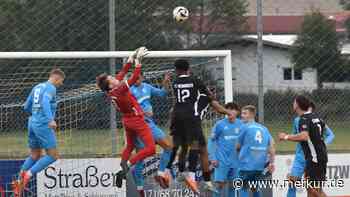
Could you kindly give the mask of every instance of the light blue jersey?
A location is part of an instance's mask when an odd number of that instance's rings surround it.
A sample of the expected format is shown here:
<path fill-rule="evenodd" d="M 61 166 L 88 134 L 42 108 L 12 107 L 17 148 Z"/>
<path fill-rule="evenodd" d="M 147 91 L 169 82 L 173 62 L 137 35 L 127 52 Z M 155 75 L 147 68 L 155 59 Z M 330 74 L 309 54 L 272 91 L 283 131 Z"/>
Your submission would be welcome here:
<path fill-rule="evenodd" d="M 208 144 L 209 160 L 215 160 L 219 161 L 219 165 L 223 165 L 229 168 L 238 168 L 238 154 L 235 149 L 241 129 L 243 123 L 238 119 L 231 123 L 228 118 L 224 118 L 224 119 L 217 121 L 212 130 L 212 134 L 210 140 L 209 138 Z"/>
<path fill-rule="evenodd" d="M 154 96 L 160 97 L 164 97 L 168 95 L 165 89 L 160 89 L 152 86 L 152 85 L 146 83 L 142 83 L 138 86 L 132 86 L 131 89 L 132 94 L 133 94 L 142 108 L 144 112 L 152 112 L 153 114 L 153 110 L 151 102 L 151 98 Z M 152 134 L 155 140 L 161 139 L 166 137 L 163 131 L 155 124 L 154 120 L 150 117 L 145 116 L 145 119 L 152 131 Z M 142 147 L 142 142 L 138 139 L 136 143 L 137 147 Z"/>
<path fill-rule="evenodd" d="M 153 86 L 149 84 L 145 83 L 141 83 L 139 86 L 135 86 L 135 85 L 131 87 L 131 91 L 132 93 L 136 98 L 138 102 L 141 106 L 144 112 L 153 112 L 152 106 L 151 103 L 151 97 L 154 96 L 163 97 L 167 96 L 167 93 L 165 89 L 164 88 L 160 89 Z"/>
<path fill-rule="evenodd" d="M 144 112 L 149 112 L 153 113 L 153 110 L 151 102 L 151 98 L 154 96 L 163 97 L 167 96 L 167 93 L 165 89 L 160 89 L 152 86 L 152 85 L 146 83 L 142 83 L 138 86 L 131 86 L 131 92 L 138 102 L 142 108 Z M 152 117 L 145 116 L 145 120 L 152 131 L 152 135 L 155 141 L 157 141 L 166 138 L 166 136 L 162 129 L 157 126 Z M 144 178 L 142 173 L 144 166 L 143 161 L 136 163 L 133 173 L 134 178 L 136 184 L 139 189 L 143 188 L 144 184 Z M 160 163 L 158 171 L 164 172 L 165 169 L 170 159 L 171 154 L 171 150 L 163 150 L 163 151 L 160 157 Z M 135 142 L 137 149 L 143 149 L 144 145 L 141 139 L 137 138 Z"/>
<path fill-rule="evenodd" d="M 29 113 L 31 113 L 31 117 L 30 119 L 32 123 L 40 123 L 44 124 L 48 123 L 53 120 L 54 120 L 57 106 L 56 99 L 56 88 L 53 84 L 48 81 L 47 82 L 41 83 L 35 86 L 32 90 L 29 96 L 28 96 L 24 106 L 24 110 Z"/>
<path fill-rule="evenodd" d="M 56 87 L 52 83 L 48 82 L 44 82 L 37 85 L 33 88 L 25 103 L 24 108 L 25 112 L 31 113 L 28 123 L 28 141 L 29 147 L 33 149 L 38 148 L 43 148 L 47 149 L 56 148 L 56 138 L 54 130 L 48 127 L 48 123 L 54 120 L 57 106 L 56 97 Z"/>
<path fill-rule="evenodd" d="M 263 171 L 268 160 L 268 154 L 270 145 L 272 141 L 272 137 L 268 129 L 264 126 L 258 123 L 254 122 L 249 122 L 244 125 L 241 130 L 241 133 L 238 139 L 238 144 L 239 142 L 241 148 L 239 154 L 239 159 L 240 171 Z"/>

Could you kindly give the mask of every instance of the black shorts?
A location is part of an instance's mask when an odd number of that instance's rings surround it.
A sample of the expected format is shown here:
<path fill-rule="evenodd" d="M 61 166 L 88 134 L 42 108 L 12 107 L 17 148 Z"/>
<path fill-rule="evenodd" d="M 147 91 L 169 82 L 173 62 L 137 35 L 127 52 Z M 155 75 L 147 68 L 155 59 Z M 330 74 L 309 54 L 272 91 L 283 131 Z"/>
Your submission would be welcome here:
<path fill-rule="evenodd" d="M 191 145 L 195 143 L 197 143 L 201 146 L 206 146 L 206 141 L 201 125 L 201 121 L 202 120 L 177 118 L 176 117 L 172 120 L 171 125 L 171 134 L 173 137 L 174 145 L 176 146 L 187 145 Z"/>
<path fill-rule="evenodd" d="M 311 161 L 307 161 L 306 163 L 305 174 L 307 179 L 312 182 L 315 182 L 315 188 L 317 188 L 323 184 L 320 184 L 326 180 L 326 175 L 327 163 L 325 162 L 321 162 L 315 163 Z"/>

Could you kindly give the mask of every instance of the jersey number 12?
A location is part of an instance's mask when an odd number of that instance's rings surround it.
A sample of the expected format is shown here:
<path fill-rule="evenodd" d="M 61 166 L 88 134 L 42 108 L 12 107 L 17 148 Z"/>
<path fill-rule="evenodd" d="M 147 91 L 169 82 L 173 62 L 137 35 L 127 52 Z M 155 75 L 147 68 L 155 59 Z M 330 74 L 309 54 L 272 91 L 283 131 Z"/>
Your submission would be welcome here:
<path fill-rule="evenodd" d="M 190 97 L 190 91 L 187 89 L 178 89 L 177 92 L 177 98 L 179 103 L 181 103 L 185 102 L 185 99 Z"/>

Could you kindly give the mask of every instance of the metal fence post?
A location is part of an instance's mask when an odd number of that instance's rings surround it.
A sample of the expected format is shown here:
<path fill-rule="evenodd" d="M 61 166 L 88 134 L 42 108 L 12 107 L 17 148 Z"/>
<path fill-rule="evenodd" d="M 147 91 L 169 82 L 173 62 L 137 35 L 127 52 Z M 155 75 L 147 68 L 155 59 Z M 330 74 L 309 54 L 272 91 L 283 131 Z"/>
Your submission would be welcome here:
<path fill-rule="evenodd" d="M 264 122 L 264 93 L 263 74 L 263 40 L 262 42 L 263 30 L 262 11 L 262 0 L 257 0 L 257 33 L 258 37 L 257 46 L 257 55 L 258 75 L 258 121 L 262 123 Z"/>
<path fill-rule="evenodd" d="M 109 47 L 110 51 L 114 51 L 116 50 L 115 25 L 115 0 L 109 0 Z M 114 157 L 117 153 L 117 142 L 116 127 L 117 129 L 116 120 L 116 112 L 115 107 L 111 103 L 110 118 L 111 140 L 112 140 L 112 154 Z M 109 63 L 110 69 L 109 69 L 111 74 L 114 74 L 116 71 L 115 64 L 116 66 L 116 59 L 114 58 L 110 58 Z"/>

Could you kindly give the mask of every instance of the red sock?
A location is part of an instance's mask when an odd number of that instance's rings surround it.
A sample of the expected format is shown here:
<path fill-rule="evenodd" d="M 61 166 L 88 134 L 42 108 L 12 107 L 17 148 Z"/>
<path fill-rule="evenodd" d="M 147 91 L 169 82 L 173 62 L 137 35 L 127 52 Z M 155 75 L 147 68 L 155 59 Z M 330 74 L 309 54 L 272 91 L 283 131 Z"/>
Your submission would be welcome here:
<path fill-rule="evenodd" d="M 139 193 L 141 197 L 142 197 L 146 196 L 144 194 L 144 190 L 138 190 Z"/>

